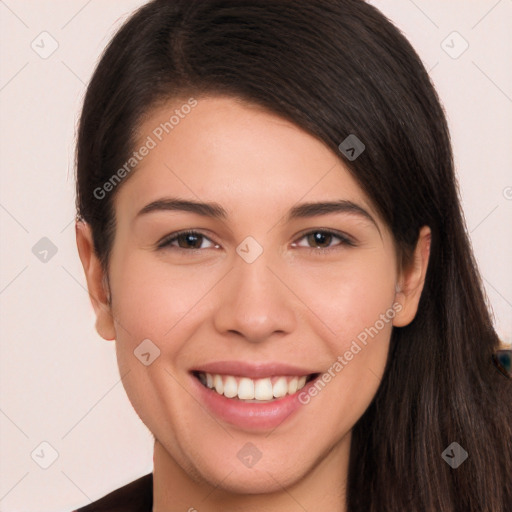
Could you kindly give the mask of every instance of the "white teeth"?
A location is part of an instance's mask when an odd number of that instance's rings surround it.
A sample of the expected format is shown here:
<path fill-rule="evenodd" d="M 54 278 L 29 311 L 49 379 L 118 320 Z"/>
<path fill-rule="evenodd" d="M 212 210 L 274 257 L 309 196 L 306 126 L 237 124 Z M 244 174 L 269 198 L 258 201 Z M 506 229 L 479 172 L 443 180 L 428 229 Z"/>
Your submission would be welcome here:
<path fill-rule="evenodd" d="M 265 402 L 293 394 L 304 387 L 308 376 L 295 377 L 288 377 L 284 376 L 278 377 L 255 379 L 254 380 L 246 377 L 237 377 L 228 375 L 210 374 L 201 372 L 198 376 L 201 382 L 210 389 L 214 389 L 217 393 L 225 396 L 229 398 L 237 398 L 241 400 L 245 400 L 249 402 Z"/>
<path fill-rule="evenodd" d="M 215 390 L 216 390 L 218 394 L 223 394 L 224 390 L 224 387 L 222 377 L 219 375 L 215 375 L 213 378 L 213 386 Z"/>
<path fill-rule="evenodd" d="M 273 395 L 275 398 L 279 398 L 284 396 L 289 393 L 288 392 L 288 383 L 286 378 L 285 377 L 281 377 L 274 383 L 273 388 Z"/>
<path fill-rule="evenodd" d="M 241 399 L 255 399 L 255 388 L 254 381 L 248 378 L 243 378 L 239 380 L 238 389 L 238 397 Z"/>
<path fill-rule="evenodd" d="M 224 381 L 224 389 L 223 391 L 225 396 L 229 398 L 232 398 L 238 395 L 238 386 L 235 378 L 231 376 L 227 376 Z"/>
<path fill-rule="evenodd" d="M 297 391 L 298 383 L 298 378 L 296 377 L 294 377 L 289 381 L 288 386 L 288 392 L 289 394 L 293 394 Z"/>
<path fill-rule="evenodd" d="M 266 378 L 262 379 L 258 379 L 255 383 L 255 394 L 254 398 L 260 400 L 271 400 L 273 397 L 273 387 L 270 378 Z"/>

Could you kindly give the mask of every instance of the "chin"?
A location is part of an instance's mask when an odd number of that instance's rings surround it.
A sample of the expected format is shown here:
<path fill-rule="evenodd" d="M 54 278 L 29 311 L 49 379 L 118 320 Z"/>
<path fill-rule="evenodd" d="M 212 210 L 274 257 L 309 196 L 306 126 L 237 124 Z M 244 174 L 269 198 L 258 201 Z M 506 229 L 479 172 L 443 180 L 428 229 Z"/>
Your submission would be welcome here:
<path fill-rule="evenodd" d="M 281 465 L 265 465 L 260 461 L 258 467 L 248 468 L 233 467 L 232 465 L 222 465 L 222 471 L 218 466 L 215 468 L 208 468 L 203 477 L 212 485 L 217 486 L 228 492 L 235 494 L 267 494 L 277 492 L 282 492 L 283 488 L 288 488 L 301 479 L 301 475 L 300 468 L 286 468 Z M 307 469 L 304 469 L 304 475 Z"/>

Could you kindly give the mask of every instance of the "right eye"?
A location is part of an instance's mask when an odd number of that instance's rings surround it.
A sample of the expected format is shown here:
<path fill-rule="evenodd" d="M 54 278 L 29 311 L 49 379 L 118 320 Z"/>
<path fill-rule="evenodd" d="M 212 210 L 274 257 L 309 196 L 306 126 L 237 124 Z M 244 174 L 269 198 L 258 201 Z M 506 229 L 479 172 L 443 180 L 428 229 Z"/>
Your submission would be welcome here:
<path fill-rule="evenodd" d="M 207 240 L 214 244 L 210 247 L 206 247 L 206 249 L 216 247 L 219 245 L 213 243 L 203 234 L 197 231 L 189 230 L 179 232 L 170 234 L 163 239 L 158 245 L 158 249 L 197 250 L 201 250 L 202 241 Z M 178 247 L 173 243 L 178 242 Z"/>

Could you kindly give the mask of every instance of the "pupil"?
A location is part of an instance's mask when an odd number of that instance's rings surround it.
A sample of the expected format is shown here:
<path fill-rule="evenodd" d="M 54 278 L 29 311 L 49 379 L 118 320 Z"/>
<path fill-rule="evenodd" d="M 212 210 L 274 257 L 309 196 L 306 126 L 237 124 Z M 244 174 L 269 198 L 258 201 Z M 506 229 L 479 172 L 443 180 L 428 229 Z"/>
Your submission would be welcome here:
<path fill-rule="evenodd" d="M 190 247 L 191 244 L 192 245 L 194 249 L 195 248 L 194 241 L 195 241 L 197 245 L 197 241 L 200 237 L 198 235 L 190 234 L 184 234 L 182 239 L 182 241 L 184 237 L 185 243 L 185 247 Z M 188 245 L 186 244 L 190 244 L 190 245 Z"/>
<path fill-rule="evenodd" d="M 313 244 L 319 245 L 323 247 L 329 245 L 332 235 L 325 233 L 317 232 L 310 235 L 310 242 L 311 240 Z"/>

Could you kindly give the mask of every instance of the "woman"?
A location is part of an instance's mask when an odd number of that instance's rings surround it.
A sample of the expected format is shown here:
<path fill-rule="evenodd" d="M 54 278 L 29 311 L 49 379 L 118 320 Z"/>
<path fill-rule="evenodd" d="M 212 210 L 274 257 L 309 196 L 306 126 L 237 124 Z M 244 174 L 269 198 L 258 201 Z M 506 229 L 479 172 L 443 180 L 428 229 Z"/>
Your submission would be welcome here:
<path fill-rule="evenodd" d="M 285 1 L 170 0 L 149 2 L 134 14 L 111 41 L 88 87 L 79 128 L 77 151 L 77 244 L 97 318 L 96 327 L 103 339 L 115 340 L 119 367 L 129 400 L 155 438 L 153 473 L 80 510 L 210 511 L 245 510 L 286 511 L 511 511 L 512 439 L 510 397 L 512 382 L 492 364 L 500 343 L 492 325 L 462 218 L 454 174 L 449 135 L 442 107 L 420 59 L 400 32 L 375 8 L 360 0 Z"/>

